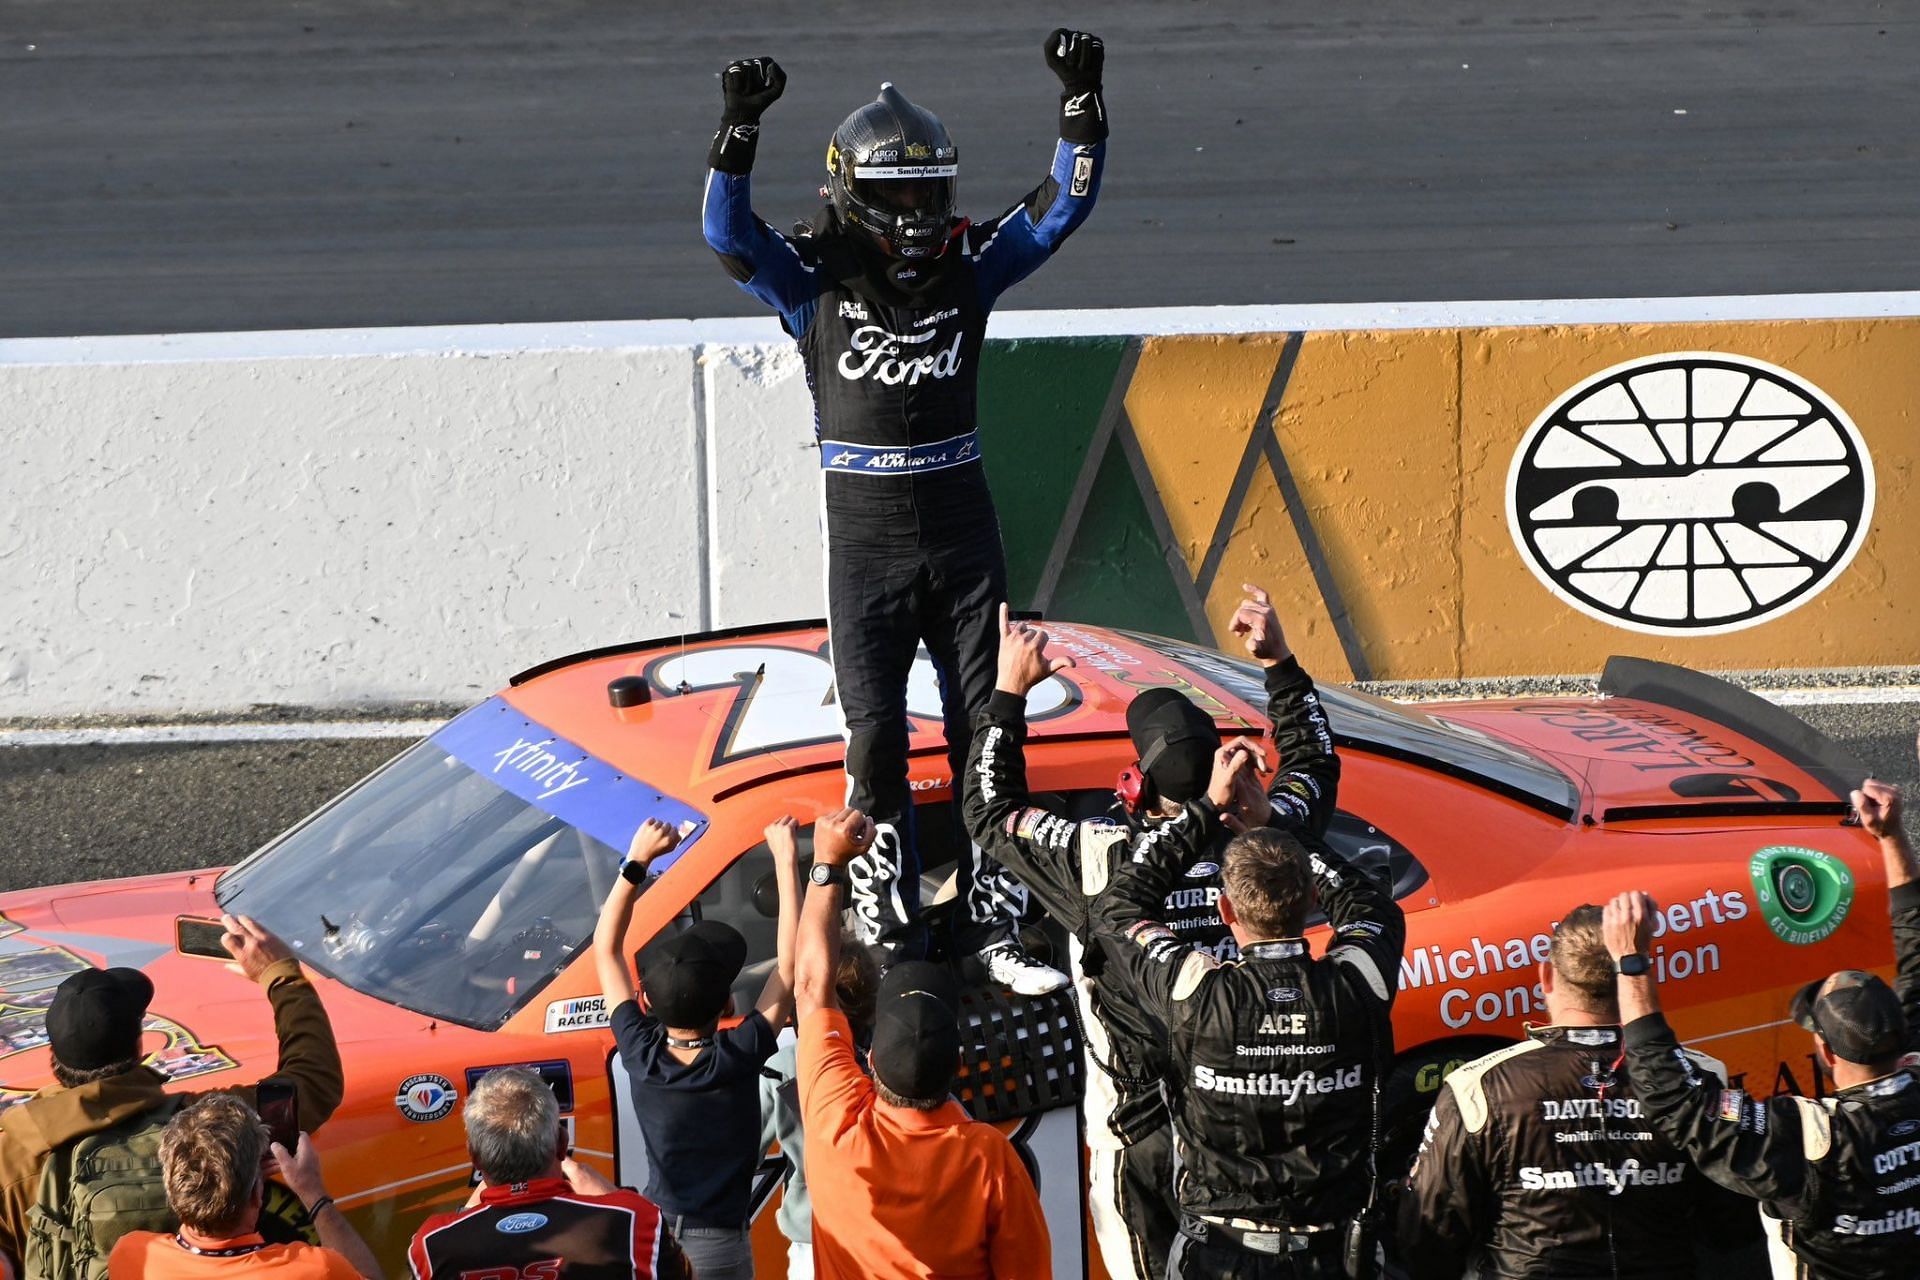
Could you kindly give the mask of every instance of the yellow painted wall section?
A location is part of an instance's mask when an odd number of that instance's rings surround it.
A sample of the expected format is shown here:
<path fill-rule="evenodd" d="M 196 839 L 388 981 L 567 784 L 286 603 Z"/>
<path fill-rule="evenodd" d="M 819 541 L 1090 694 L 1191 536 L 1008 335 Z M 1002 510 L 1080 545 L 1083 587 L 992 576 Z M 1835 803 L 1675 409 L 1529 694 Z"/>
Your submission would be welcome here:
<path fill-rule="evenodd" d="M 1240 654 L 1243 643 L 1228 632 L 1228 624 L 1242 596 L 1242 584 L 1258 584 L 1269 591 L 1291 647 L 1308 670 L 1341 681 L 1355 677 L 1287 510 L 1274 473 L 1264 465 L 1256 469 L 1210 592 L 1203 603 L 1220 649 Z"/>
<path fill-rule="evenodd" d="M 1233 480 L 1284 345 L 1284 335 L 1149 339 L 1145 343 L 1124 400 L 1126 411 L 1190 573 L 1197 575 L 1221 516 Z"/>
<path fill-rule="evenodd" d="M 1461 612 L 1456 431 L 1459 417 L 1459 335 L 1453 331 L 1326 332 L 1306 334 L 1275 424 L 1284 454 L 1374 679 L 1419 678 L 1454 668 Z"/>
<path fill-rule="evenodd" d="M 1707 669 L 1819 668 L 1920 663 L 1920 593 L 1902 589 L 1920 567 L 1920 526 L 1911 519 L 1920 431 L 1913 402 L 1920 389 L 1920 319 L 1491 329 L 1463 333 L 1461 450 L 1463 462 L 1461 675 L 1580 672 L 1598 669 L 1609 654 L 1625 653 Z M 1588 376 L 1632 358 L 1691 350 L 1746 356 L 1780 366 L 1818 386 L 1854 420 L 1874 464 L 1876 492 L 1872 522 L 1856 559 L 1822 592 L 1778 618 L 1727 634 L 1696 637 L 1645 634 L 1593 620 L 1556 599 L 1528 569 L 1509 531 L 1505 507 L 1507 474 L 1516 448 L 1530 424 L 1557 396 Z M 1444 509 L 1447 498 L 1435 491 L 1425 501 Z"/>

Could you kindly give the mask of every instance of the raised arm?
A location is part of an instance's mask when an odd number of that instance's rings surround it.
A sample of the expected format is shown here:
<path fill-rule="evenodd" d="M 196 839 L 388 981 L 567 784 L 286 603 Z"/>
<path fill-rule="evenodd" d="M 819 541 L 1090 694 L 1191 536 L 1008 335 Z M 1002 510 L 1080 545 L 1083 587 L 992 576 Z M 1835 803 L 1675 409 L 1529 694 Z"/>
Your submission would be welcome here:
<path fill-rule="evenodd" d="M 635 901 L 646 883 L 651 864 L 678 844 L 681 834 L 664 821 L 649 818 L 637 829 L 598 918 L 592 944 L 597 976 L 609 1010 L 636 998 L 636 985 L 623 948 Z"/>
<path fill-rule="evenodd" d="M 795 961 L 795 998 L 799 1020 L 803 1022 L 817 1009 L 837 1009 L 835 979 L 838 967 L 842 917 L 846 902 L 849 863 L 871 845 L 875 834 L 874 822 L 859 810 L 844 808 L 815 822 L 813 849 L 815 872 L 799 914 Z M 829 867 L 824 884 L 818 868 Z"/>
<path fill-rule="evenodd" d="M 1267 824 L 1323 836 L 1335 809 L 1340 767 L 1329 725 L 1311 679 L 1291 651 L 1267 592 L 1254 584 L 1242 584 L 1246 593 L 1229 626 L 1242 639 L 1248 652 L 1265 667 L 1265 683 L 1273 741 L 1279 760 L 1279 771 L 1266 791 Z"/>
<path fill-rule="evenodd" d="M 1048 633 L 1028 623 L 1011 621 L 1005 603 L 1000 610 L 1001 637 L 997 686 L 985 708 L 975 715 L 967 769 L 963 782 L 963 813 L 970 838 L 1012 871 L 1062 927 L 1083 935 L 1088 919 L 1088 897 L 1103 888 L 1113 855 L 1129 836 L 1124 827 L 1102 819 L 1080 823 L 1033 803 L 1028 790 L 1024 758 L 1026 697 L 1034 687 L 1074 664 L 1072 659 L 1047 657 Z"/>
<path fill-rule="evenodd" d="M 306 1131 L 317 1130 L 332 1114 L 344 1096 L 343 1068 L 336 1038 L 323 1002 L 289 948 L 277 937 L 248 916 L 225 915 L 222 942 L 242 973 L 264 989 L 272 1006 L 278 1047 L 278 1061 L 273 1075 L 294 1083 L 299 1125 Z M 253 1085 L 237 1091 L 251 1105 L 258 1105 Z"/>
<path fill-rule="evenodd" d="M 752 58 L 731 63 L 722 74 L 723 118 L 710 146 L 708 176 L 703 209 L 703 234 L 729 274 L 745 291 L 778 312 L 787 331 L 797 338 L 806 330 L 814 300 L 813 268 L 802 259 L 792 242 L 772 229 L 751 210 L 750 174 L 755 157 L 762 113 L 780 97 L 786 84 L 785 73 L 772 58 Z"/>
<path fill-rule="evenodd" d="M 1639 974 L 1619 973 L 1617 986 L 1628 1072 L 1649 1118 L 1667 1139 L 1683 1149 L 1701 1172 L 1727 1188 L 1761 1200 L 1792 1203 L 1800 1198 L 1806 1188 L 1807 1162 L 1803 1122 L 1823 1123 L 1818 1116 L 1808 1117 L 1791 1097 L 1762 1102 L 1738 1090 L 1726 1090 L 1710 1068 L 1712 1061 L 1683 1049 L 1659 1009 L 1656 979 L 1650 969 Z M 1603 909 L 1603 937 L 1617 968 L 1624 957 L 1647 956 L 1658 907 L 1648 895 L 1634 890 L 1616 896 Z"/>
<path fill-rule="evenodd" d="M 755 1006 L 776 1032 L 794 1012 L 794 955 L 800 908 L 798 873 L 797 822 L 789 815 L 769 824 L 764 833 L 773 862 L 779 899 L 776 941 L 776 963 Z"/>
<path fill-rule="evenodd" d="M 1889 906 L 1896 962 L 1895 988 L 1905 1016 L 1908 1051 L 1920 1051 L 1920 863 L 1904 831 L 1902 798 L 1897 788 L 1870 778 L 1851 797 L 1864 828 L 1878 840 L 1889 891 Z"/>
<path fill-rule="evenodd" d="M 1175 997 L 1189 995 L 1218 963 L 1210 953 L 1190 946 L 1158 919 L 1160 908 L 1179 879 L 1183 860 L 1182 829 L 1194 821 L 1191 805 L 1181 816 L 1147 830 L 1134 839 L 1128 857 L 1121 861 L 1105 891 L 1094 901 L 1092 933 L 1103 964 L 1117 967 L 1126 974 L 1149 1009 L 1164 1022 L 1171 1023 Z"/>
<path fill-rule="evenodd" d="M 1391 1003 L 1396 991 L 1406 932 L 1403 912 L 1387 890 L 1324 844 L 1308 841 L 1310 863 L 1318 896 L 1332 930 L 1325 955 L 1357 975 L 1377 998 Z"/>
<path fill-rule="evenodd" d="M 1036 270 L 1088 216 L 1097 197 L 1103 170 L 1108 123 L 1103 91 L 1104 45 L 1090 33 L 1057 29 L 1048 36 L 1043 49 L 1048 66 L 1062 82 L 1059 139 L 1047 179 L 1028 196 L 992 222 L 975 229 L 970 239 L 983 304 L 990 307 L 998 295 Z"/>

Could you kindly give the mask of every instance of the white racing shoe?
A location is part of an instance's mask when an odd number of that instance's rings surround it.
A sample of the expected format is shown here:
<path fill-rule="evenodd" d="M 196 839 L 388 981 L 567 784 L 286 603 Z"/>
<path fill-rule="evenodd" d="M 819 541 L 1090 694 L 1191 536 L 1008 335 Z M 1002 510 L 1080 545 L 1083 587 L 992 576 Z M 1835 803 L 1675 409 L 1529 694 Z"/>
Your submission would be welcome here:
<path fill-rule="evenodd" d="M 978 955 L 990 980 L 1024 996 L 1040 996 L 1060 990 L 1069 985 L 1070 980 L 1066 974 L 1031 957 L 1014 942 L 1002 942 L 981 950 Z"/>

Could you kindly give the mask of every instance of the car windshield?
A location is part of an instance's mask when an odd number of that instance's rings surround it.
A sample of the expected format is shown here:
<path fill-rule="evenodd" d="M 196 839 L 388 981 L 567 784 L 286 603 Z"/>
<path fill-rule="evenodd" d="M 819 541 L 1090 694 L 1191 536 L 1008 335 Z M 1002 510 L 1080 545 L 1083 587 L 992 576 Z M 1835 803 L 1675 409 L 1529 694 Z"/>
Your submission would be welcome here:
<path fill-rule="evenodd" d="M 1337 740 L 1347 744 L 1418 763 L 1464 778 L 1567 817 L 1577 809 L 1579 793 L 1575 782 L 1548 762 L 1467 727 L 1404 705 L 1375 697 L 1339 685 L 1316 684 Z M 1130 637 L 1214 681 L 1256 707 L 1265 706 L 1264 676 L 1256 663 L 1162 637 L 1129 632 Z"/>
<path fill-rule="evenodd" d="M 631 833 L 646 816 L 697 828 L 676 854 L 683 854 L 704 825 L 699 816 L 529 720 L 495 698 L 451 722 L 222 877 L 215 892 L 223 909 L 252 916 L 287 941 L 307 964 L 365 994 L 450 1022 L 487 1030 L 499 1027 L 553 978 L 586 943 Z"/>

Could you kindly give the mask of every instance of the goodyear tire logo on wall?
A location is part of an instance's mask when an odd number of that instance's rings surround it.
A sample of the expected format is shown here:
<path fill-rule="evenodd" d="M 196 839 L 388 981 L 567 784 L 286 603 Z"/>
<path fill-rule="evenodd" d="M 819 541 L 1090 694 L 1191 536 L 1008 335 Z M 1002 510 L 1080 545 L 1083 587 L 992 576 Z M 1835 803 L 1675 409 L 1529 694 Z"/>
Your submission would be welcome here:
<path fill-rule="evenodd" d="M 1821 389 L 1785 369 L 1746 357 L 1687 351 L 1627 361 L 1589 377 L 1555 400 L 1530 426 L 1511 465 L 1507 494 L 1509 527 L 1529 567 L 1550 591 L 1577 610 L 1614 625 L 1648 633 L 1706 635 L 1749 627 L 1790 612 L 1833 582 L 1857 552 L 1869 524 L 1874 492 L 1872 466 L 1856 426 Z"/>
<path fill-rule="evenodd" d="M 1783 845 L 1761 848 L 1750 861 L 1750 875 L 1763 919 L 1777 938 L 1794 945 L 1812 945 L 1829 937 L 1845 921 L 1853 903 L 1855 880 L 1845 863 L 1830 855 L 1804 847 Z"/>

